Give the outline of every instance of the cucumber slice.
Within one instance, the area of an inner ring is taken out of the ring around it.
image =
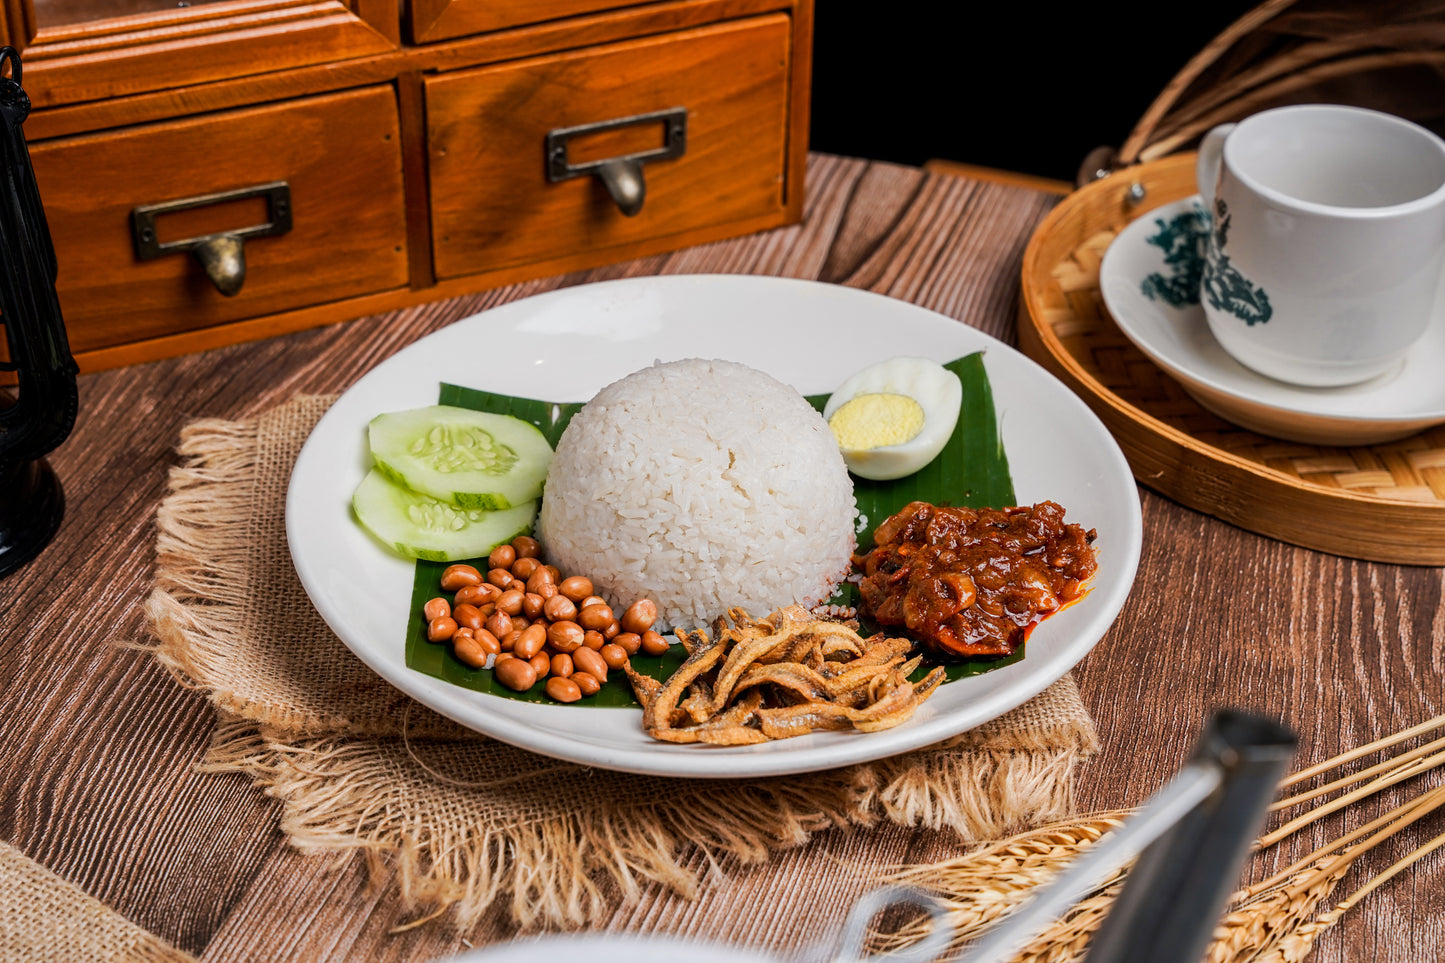
[[[501,510],[539,498],[553,453],[544,435],[535,426],[511,416],[440,405],[378,415],[369,425],[369,444],[376,468],[397,484],[466,509]]]
[[[394,484],[376,470],[367,474],[354,493],[352,502],[353,512],[362,526],[389,548],[406,557],[443,562],[473,559],[488,556],[493,548],[522,534],[530,534],[538,506],[535,500],[500,511],[461,509],[431,497]]]

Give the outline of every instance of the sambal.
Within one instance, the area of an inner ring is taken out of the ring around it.
[[[996,509],[941,507],[914,501],[876,528],[874,549],[853,559],[860,573],[861,614],[882,626],[901,626],[936,659],[950,662],[975,657],[1006,656],[1015,652],[1030,627],[1083,593],[1097,566],[1092,544],[1097,532],[1064,522],[1065,510],[1055,502],[1044,501],[1031,506]]]

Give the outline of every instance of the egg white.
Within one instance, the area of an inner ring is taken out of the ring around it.
[[[935,361],[918,357],[898,356],[866,367],[843,381],[830,397],[822,413],[827,422],[840,407],[859,395],[874,393],[895,394],[912,398],[924,410],[923,428],[907,442],[867,449],[840,448],[846,465],[853,474],[870,480],[891,480],[914,473],[933,461],[946,445],[957,423],[962,397],[962,387],[958,376]]]

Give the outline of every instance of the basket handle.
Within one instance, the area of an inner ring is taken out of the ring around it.
[[[1293,4],[1296,0],[1267,0],[1234,22],[1189,60],[1145,111],[1118,152],[1118,166],[1130,166],[1137,161],[1161,121],[1184,91],[1202,72],[1239,39]]]

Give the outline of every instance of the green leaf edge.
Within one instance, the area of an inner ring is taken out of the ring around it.
[[[859,553],[871,548],[871,531],[881,521],[916,499],[946,506],[1005,507],[1017,504],[982,350],[943,365],[959,377],[963,389],[960,416],[951,437],[938,458],[913,475],[887,483],[853,478],[860,514]],[[554,705],[539,685],[522,694],[500,685],[490,670],[469,668],[454,656],[449,645],[427,642],[422,608],[427,600],[440,594],[439,579],[448,562],[416,561],[405,649],[406,667],[470,690],[521,701]],[[511,415],[536,426],[555,449],[571,418],[584,407],[582,402],[562,403],[523,398],[445,383],[439,389],[439,403]],[[639,705],[621,672],[613,673],[600,691],[576,706],[615,708]],[[1016,662],[1024,657],[1025,645],[1003,659],[977,659],[945,665],[946,681],[975,676]],[[633,657],[634,669],[658,679],[665,679],[682,664],[684,656],[678,645],[661,658]],[[829,602],[857,606],[857,589],[846,582]],[[807,400],[821,413],[829,394],[807,396]],[[931,667],[925,664],[913,676],[920,679]],[[865,633],[878,627],[864,625]]]

